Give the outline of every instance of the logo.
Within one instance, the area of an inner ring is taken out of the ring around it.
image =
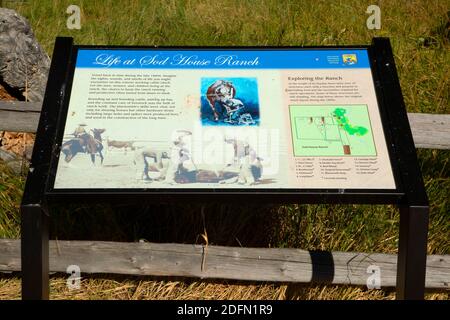
[[[69,290],[75,290],[80,289],[81,285],[81,270],[79,266],[77,265],[69,265],[66,270],[66,273],[70,274],[70,275],[66,281],[67,286]]]
[[[379,266],[373,265],[369,265],[366,270],[368,275],[371,275],[367,278],[366,282],[368,290],[369,289],[381,289],[381,269]]]
[[[353,65],[357,63],[357,59],[356,54],[343,54],[342,56],[344,65]]]

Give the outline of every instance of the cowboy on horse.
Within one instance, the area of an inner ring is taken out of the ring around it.
[[[101,159],[101,163],[103,163],[103,156],[101,152],[103,148],[101,135],[106,129],[92,129],[93,136],[87,133],[85,129],[86,124],[80,124],[78,128],[72,134],[76,137],[66,142],[61,146],[61,150],[65,155],[65,161],[68,162],[79,152],[90,153],[92,163],[95,163],[95,154],[98,153]]]
[[[87,133],[85,127],[88,125],[81,123],[75,130],[72,134],[79,142],[85,153],[95,154],[102,144],[102,140],[101,135],[106,129],[94,129],[89,130],[93,133],[93,136]]]

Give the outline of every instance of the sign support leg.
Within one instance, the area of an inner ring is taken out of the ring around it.
[[[22,300],[45,300],[49,299],[49,218],[47,210],[37,203],[36,205],[25,205],[21,206],[21,259],[22,281]]]
[[[406,300],[419,300],[424,299],[427,250],[427,241],[429,206],[400,206],[400,226],[397,271],[397,280],[396,289],[397,299]]]
[[[49,299],[49,214],[45,192],[46,190],[52,162],[51,155],[55,152],[59,152],[55,140],[59,115],[62,108],[65,96],[66,85],[68,85],[68,72],[71,61],[73,39],[57,37],[55,43],[47,84],[34,146],[33,153],[23,195],[21,209],[21,246],[22,280],[22,298],[26,300]]]

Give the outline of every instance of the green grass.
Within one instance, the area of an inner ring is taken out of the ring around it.
[[[21,175],[16,174],[0,160],[0,238],[20,238],[20,222],[19,207],[23,190],[25,183],[25,177]]]
[[[320,1],[316,0],[298,1],[257,1],[253,0],[239,1],[167,1],[163,0],[145,1],[101,1],[97,0],[81,1],[47,1],[4,2],[29,19],[38,39],[47,52],[51,54],[55,36],[72,36],[77,44],[152,45],[208,45],[213,46],[256,45],[260,46],[275,45],[316,45],[369,44],[373,36],[387,36],[391,38],[406,103],[410,112],[448,113],[450,61],[450,51],[448,45],[447,13],[450,9],[450,0],[420,1]],[[66,26],[66,9],[72,3],[81,7],[81,30],[69,30]],[[366,20],[369,16],[366,12],[367,6],[376,3],[380,6],[382,22],[380,30],[367,30]]]
[[[22,4],[6,3],[28,18],[38,39],[50,55],[55,36],[73,36],[77,44],[149,45],[260,45],[314,45],[369,44],[374,36],[390,36],[405,100],[409,112],[450,113],[449,100],[450,49],[448,35],[445,30],[450,1],[380,1],[382,20],[382,30],[368,30],[365,24],[368,16],[365,12],[368,5],[378,1],[151,1],[27,1]],[[125,207],[114,208],[110,205],[99,205],[93,208],[78,207],[57,209],[57,213],[52,217],[51,238],[132,241],[143,239],[148,241],[198,243],[203,241],[200,236],[206,227],[210,244],[239,246],[282,247],[329,250],[397,253],[399,214],[393,206],[342,206],[306,205],[257,207],[249,205],[195,205],[183,206],[174,204],[169,206]],[[360,299],[364,298],[389,299],[394,296],[388,291],[369,292],[360,288],[325,286],[275,286],[262,284],[245,289],[233,283],[221,282],[212,287],[210,283],[194,282],[141,282],[137,279],[121,278],[117,281],[86,279],[85,286],[90,290],[87,297],[112,298],[128,298],[143,289],[141,297],[200,298],[214,297],[219,298],[253,297],[317,299],[324,298],[341,299]],[[450,254],[450,151],[417,150],[431,207],[428,254]],[[15,238],[20,237],[18,208],[24,184],[24,177],[14,175],[0,163],[0,237]],[[67,30],[65,10],[69,4],[78,4],[82,11],[82,30]],[[73,294],[64,291],[64,281],[58,278],[52,281],[53,298],[75,298]],[[0,287],[11,288],[11,294],[0,292],[0,297],[17,297],[17,280],[7,278],[0,281]],[[232,290],[242,291],[242,295],[220,294]],[[448,294],[437,294],[427,298],[448,298]],[[110,292],[116,290],[123,293],[114,295]],[[172,295],[161,293],[170,291]]]

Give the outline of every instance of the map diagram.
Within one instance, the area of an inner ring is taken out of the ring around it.
[[[290,117],[292,133],[294,156],[376,156],[376,151],[367,106],[365,105],[308,105],[296,106],[290,106]]]

